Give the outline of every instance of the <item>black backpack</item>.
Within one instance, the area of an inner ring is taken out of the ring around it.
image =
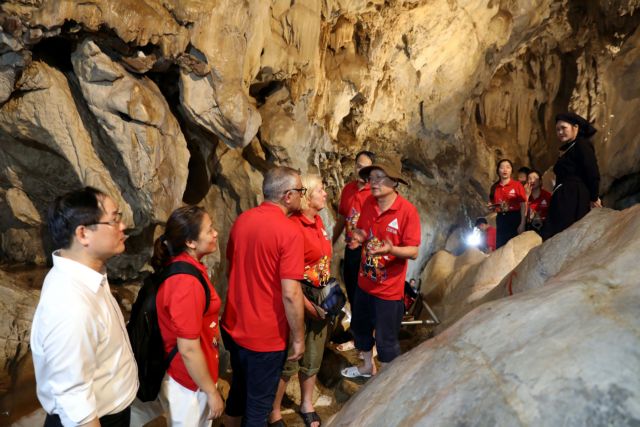
[[[186,262],[174,262],[146,278],[132,307],[130,319],[127,325],[127,329],[132,349],[138,368],[139,388],[136,396],[143,402],[152,401],[156,399],[160,390],[162,380],[168,367],[178,350],[177,344],[165,359],[164,355],[164,346],[158,323],[156,304],[156,298],[159,287],[167,278],[176,274],[188,274],[197,278],[201,283],[205,292],[205,305],[204,314],[208,310],[210,302],[210,290],[208,284],[196,267]]]

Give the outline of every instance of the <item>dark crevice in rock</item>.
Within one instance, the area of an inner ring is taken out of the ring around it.
[[[268,81],[255,83],[250,86],[249,91],[250,96],[256,100],[256,107],[258,108],[265,104],[267,98],[282,88],[286,83],[282,80],[272,80]]]
[[[209,192],[215,172],[215,167],[208,167],[211,163],[211,155],[207,155],[207,152],[214,152],[218,142],[217,137],[189,120],[182,109],[180,98],[180,68],[173,64],[164,73],[149,73],[148,77],[154,81],[163,95],[173,115],[176,119],[185,138],[190,156],[188,164],[188,176],[185,190],[182,201],[189,204],[196,204],[202,201]]]
[[[605,206],[620,210],[625,209],[634,205],[640,203],[640,172],[636,172],[622,177],[615,180],[611,185],[604,198],[604,202]]]
[[[32,57],[34,61],[42,61],[63,72],[73,72],[73,67],[71,61],[71,52],[75,49],[74,42],[64,37],[51,37],[43,40],[32,48]]]

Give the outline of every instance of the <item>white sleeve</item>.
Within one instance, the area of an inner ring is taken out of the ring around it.
[[[96,367],[96,357],[99,341],[98,324],[88,307],[70,302],[74,307],[62,310],[58,309],[49,311],[51,315],[41,319],[42,328],[39,332],[42,353],[45,357],[47,375],[43,380],[48,382],[55,401],[54,412],[60,416],[63,425],[67,427],[85,423],[97,417],[96,402],[93,387],[93,380]]]

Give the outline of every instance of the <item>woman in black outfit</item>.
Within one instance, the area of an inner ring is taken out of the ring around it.
[[[564,144],[560,147],[562,152],[553,169],[556,176],[556,182],[552,197],[548,216],[542,236],[547,239],[564,230],[582,218],[593,208],[602,206],[598,195],[600,178],[594,147],[591,138],[597,131],[586,119],[574,113],[564,113],[556,115],[556,131],[559,141]]]

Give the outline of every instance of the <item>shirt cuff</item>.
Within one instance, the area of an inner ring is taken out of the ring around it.
[[[74,427],[78,425],[84,424],[98,417],[96,406],[95,396],[92,394],[88,396],[81,392],[79,393],[68,393],[62,396],[57,397],[54,412],[58,414],[64,427]]]

